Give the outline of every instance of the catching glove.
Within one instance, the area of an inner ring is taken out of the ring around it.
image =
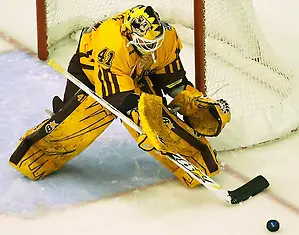
[[[186,89],[177,95],[172,101],[169,106],[172,109],[178,110],[179,113],[184,116],[184,121],[202,135],[207,136],[217,136],[222,130],[226,124],[230,122],[231,117],[229,105],[224,99],[217,100],[215,101],[209,98],[203,96],[203,94],[193,87],[189,85],[187,85]]]

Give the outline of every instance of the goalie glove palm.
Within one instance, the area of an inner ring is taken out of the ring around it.
[[[176,96],[170,104],[169,107],[176,110],[179,106],[179,110],[178,112],[184,116],[186,122],[193,128],[201,134],[205,136],[217,136],[221,132],[225,125],[229,122],[231,118],[229,105],[226,101],[222,99],[215,101],[209,98],[203,96],[203,94],[192,87],[188,85],[186,89]]]

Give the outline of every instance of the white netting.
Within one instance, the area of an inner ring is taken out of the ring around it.
[[[232,121],[224,130],[222,134],[213,142],[217,149],[229,149],[256,144],[283,136],[298,126],[298,111],[295,107],[296,103],[298,86],[295,82],[295,74],[278,59],[262,33],[253,7],[252,0],[207,0],[205,4],[206,26],[206,58],[207,66],[206,77],[207,93],[216,99],[221,98],[227,99],[231,106],[232,112]],[[133,0],[47,0],[48,41],[50,47],[85,26],[89,25],[93,22],[107,18],[138,4],[150,4],[158,11],[162,19],[175,24],[182,39],[188,45],[193,43],[193,0],[147,0],[140,1]],[[194,80],[192,66],[188,66],[192,68],[188,72],[189,80]],[[188,58],[183,58],[183,62],[188,62]],[[193,54],[186,57],[194,57]]]
[[[127,9],[140,4],[149,4],[154,7],[156,11],[160,13],[161,18],[172,23],[178,23],[188,27],[193,27],[193,15],[189,15],[193,13],[193,1],[187,0],[182,10],[181,8],[182,0],[145,0],[141,1],[135,0],[73,0],[47,0],[46,4],[47,16],[47,21],[49,32],[48,37],[49,35],[48,43],[51,45],[62,39],[73,31],[76,31],[83,26],[89,25],[93,22],[106,19]]]

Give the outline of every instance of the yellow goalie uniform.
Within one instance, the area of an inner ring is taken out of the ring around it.
[[[199,183],[169,160],[158,152],[176,152],[182,155],[193,164],[212,177],[220,171],[215,154],[205,136],[217,136],[230,118],[229,107],[225,101],[214,101],[202,96],[187,79],[179,55],[182,48],[182,44],[174,28],[168,24],[160,20],[158,13],[154,11],[152,7],[139,5],[103,22],[99,22],[92,27],[83,29],[77,50],[69,64],[68,71],[73,75],[119,110],[131,118],[134,122],[142,127],[144,134],[140,135],[124,123],[124,125],[136,140],[139,147],[148,152],[168,169],[184,184],[190,187],[196,187]],[[63,101],[56,96],[53,100],[53,107],[54,115],[33,128],[27,131],[20,141],[18,146],[9,159],[10,164],[20,172],[32,180],[41,179],[60,168],[87,148],[111,123],[116,117],[84,92],[68,81],[66,86]],[[162,91],[175,98],[167,107]],[[176,110],[185,117],[186,123],[180,119],[172,111]]]

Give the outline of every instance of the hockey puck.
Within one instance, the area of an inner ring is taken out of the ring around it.
[[[276,220],[269,220],[267,223],[267,229],[271,232],[275,232],[279,230],[280,226],[279,222]]]

